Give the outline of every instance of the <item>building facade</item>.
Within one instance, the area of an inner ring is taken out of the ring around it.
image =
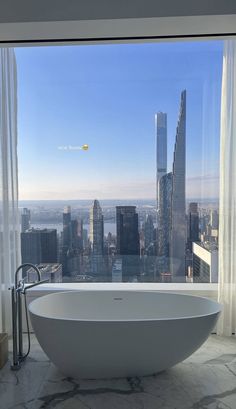
[[[159,187],[160,198],[159,205],[159,217],[158,240],[158,273],[164,273],[170,271],[170,252],[171,218],[171,209],[172,187],[172,172],[169,172],[160,178]]]
[[[159,181],[163,175],[167,174],[167,114],[162,112],[159,112],[155,114],[155,122],[156,144],[156,189],[157,201],[157,205],[158,207],[159,195],[159,188],[158,190]]]
[[[46,263],[57,263],[58,258],[57,253],[57,229],[33,229],[33,228],[21,233],[21,249],[22,263],[31,263],[35,264]]]
[[[171,213],[171,241],[170,245],[171,267],[172,281],[185,281],[186,270],[185,263],[186,241],[186,226],[185,203],[186,197],[185,188],[186,166],[186,89],[181,94],[180,110],[176,133],[176,139],[175,143],[173,164],[172,181]]]
[[[193,282],[197,282],[218,283],[218,247],[210,243],[197,243],[193,242]]]
[[[138,277],[140,273],[140,247],[139,236],[138,219],[138,215],[136,212],[136,206],[116,206],[116,218],[117,240],[117,255],[122,256],[122,267],[123,281],[132,281]]]
[[[92,265],[92,273],[96,276],[102,278],[101,276],[104,274],[103,256],[104,252],[104,221],[101,207],[98,200],[94,200],[92,207],[90,209],[90,239],[92,254],[92,259],[91,257]]]
[[[25,232],[26,231],[30,228],[30,224],[31,214],[29,209],[25,208],[24,207],[21,215],[21,232]]]
[[[194,202],[191,202],[189,205],[188,218],[188,248],[191,252],[192,250],[192,243],[194,242],[198,242],[200,238],[199,235],[200,235],[199,224],[199,220],[198,203]]]

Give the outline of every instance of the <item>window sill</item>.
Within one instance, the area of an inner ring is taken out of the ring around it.
[[[31,288],[27,293],[29,297],[35,297],[40,296],[46,293],[62,291],[82,291],[91,290],[97,291],[101,290],[112,291],[116,290],[120,291],[125,290],[135,291],[139,290],[150,291],[158,291],[177,292],[204,296],[208,296],[215,299],[217,298],[218,288],[218,283],[150,283],[51,283],[47,283]]]

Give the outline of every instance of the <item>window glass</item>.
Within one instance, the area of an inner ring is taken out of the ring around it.
[[[21,220],[21,247],[22,261],[40,265],[42,277],[56,282],[218,282],[219,135],[223,40],[178,42],[29,47],[16,48],[18,79],[18,126],[19,189]],[[28,269],[25,274],[30,282],[35,280],[34,272]]]

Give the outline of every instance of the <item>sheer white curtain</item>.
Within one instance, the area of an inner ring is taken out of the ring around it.
[[[224,308],[218,326],[218,335],[230,335],[236,332],[236,40],[226,40],[224,46],[221,109],[221,136],[220,159],[220,207],[219,244],[219,300],[223,305]]]
[[[10,292],[7,288],[13,283],[13,275],[16,268],[19,263],[20,256],[19,247],[18,199],[17,160],[17,81],[16,64],[14,50],[10,48],[0,48],[0,332],[5,331],[10,332],[11,328],[11,313]]]

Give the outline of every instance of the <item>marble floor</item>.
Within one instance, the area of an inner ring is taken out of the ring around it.
[[[63,376],[47,358],[33,336],[32,339],[32,347],[30,355],[22,366],[20,371],[14,372],[10,370],[10,361],[0,372],[0,409],[36,409],[40,408],[77,409],[204,409],[236,409],[236,337],[225,338],[212,335],[204,345],[194,354],[182,363],[163,373],[148,377],[134,378],[80,381]]]

